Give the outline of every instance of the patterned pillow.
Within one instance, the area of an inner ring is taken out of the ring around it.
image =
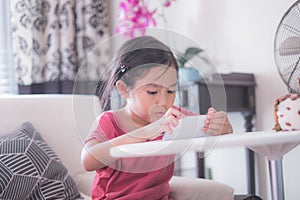
[[[16,200],[39,199],[39,200],[46,199],[82,199],[77,189],[74,181],[58,157],[42,138],[40,135],[29,122],[25,122],[20,129],[13,133],[0,138],[0,199],[12,199]]]

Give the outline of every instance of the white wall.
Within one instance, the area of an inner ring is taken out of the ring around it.
[[[222,71],[246,72],[254,73],[257,82],[256,95],[256,107],[257,111],[255,128],[258,130],[271,130],[274,124],[273,113],[273,105],[274,99],[287,93],[286,87],[280,78],[274,61],[273,52],[273,43],[276,29],[284,13],[296,0],[273,1],[275,0],[183,0],[178,0],[169,8],[164,10],[165,19],[159,21],[159,26],[165,28],[173,30],[185,35],[198,43],[206,49],[210,57]],[[296,148],[284,158],[284,175],[286,199],[298,199],[300,194],[297,181],[300,179],[300,174],[297,170],[300,164],[300,159],[296,159],[300,156],[300,148]],[[227,182],[234,187],[239,192],[245,192],[246,190],[244,185],[240,187],[239,184],[243,184],[245,178],[235,178],[240,175],[245,177],[243,164],[242,163],[240,169],[226,164],[227,169],[222,169],[223,173],[219,173],[216,168],[216,174],[220,174],[219,178]],[[265,199],[270,199],[269,182],[264,158],[258,157],[259,194]],[[236,158],[243,159],[239,157],[245,153],[242,149],[238,150],[240,156],[236,156],[236,149],[231,151],[228,149],[223,151],[219,150],[212,153],[211,157],[215,156],[214,160],[224,154],[227,163],[236,163]],[[237,115],[231,118],[235,129],[241,130],[241,117]],[[212,160],[207,163],[213,164]],[[114,7],[118,7],[117,3]]]

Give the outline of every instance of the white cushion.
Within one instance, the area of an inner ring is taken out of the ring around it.
[[[92,198],[90,196],[86,195],[85,194],[81,192],[82,193],[80,193],[84,200],[92,200]]]
[[[79,174],[73,177],[79,191],[80,191],[86,195],[90,196],[91,194],[91,189],[95,174],[95,172],[85,172],[80,174]]]

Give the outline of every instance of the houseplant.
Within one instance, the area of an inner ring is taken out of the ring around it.
[[[179,79],[180,82],[189,81],[195,81],[199,79],[200,77],[199,71],[192,65],[197,64],[198,64],[202,62],[209,64],[209,60],[206,56],[204,49],[196,47],[188,47],[183,54],[181,53],[175,53],[177,60],[179,69],[178,73]],[[191,62],[191,59],[198,59],[193,62]]]
[[[120,9],[118,16],[118,21],[116,29],[116,33],[122,33],[126,36],[130,38],[141,35],[145,35],[147,28],[152,26],[155,27],[157,26],[157,17],[164,17],[163,13],[163,9],[171,6],[172,2],[175,2],[175,0],[160,0],[156,1],[146,0],[122,0],[119,5]]]

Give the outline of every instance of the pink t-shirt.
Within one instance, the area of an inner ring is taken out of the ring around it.
[[[92,199],[103,200],[136,200],[140,199],[147,200],[168,200],[169,198],[170,188],[168,183],[173,175],[174,169],[174,156],[158,156],[156,157],[130,158],[123,158],[119,159],[114,163],[107,167],[103,168],[97,170],[92,187]],[[114,117],[114,113],[111,111],[107,111],[100,116],[98,126],[85,141],[88,141],[93,138],[97,139],[100,142],[104,142],[126,133],[120,129]],[[155,139],[158,140],[162,138],[160,137]]]

